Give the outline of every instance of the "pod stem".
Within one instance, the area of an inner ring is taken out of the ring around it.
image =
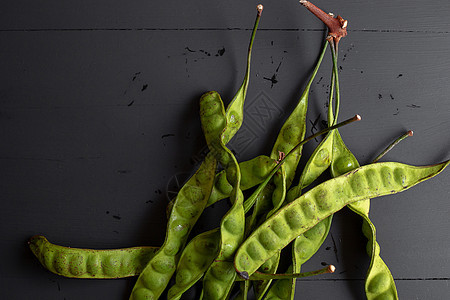
[[[334,107],[334,118],[332,122],[332,125],[336,124],[338,117],[339,110],[340,106],[340,93],[339,82],[338,67],[337,58],[338,54],[337,45],[334,44],[332,39],[328,38],[327,39],[330,44],[332,56],[333,66],[332,79],[332,83],[330,89],[330,93],[332,93],[334,87],[335,104]],[[332,97],[332,94],[329,96]]]
[[[410,130],[408,131],[399,137],[393,142],[382,152],[372,161],[372,163],[376,163],[377,162],[386,154],[399,143],[403,140],[409,136],[413,136],[413,132],[414,131]]]
[[[263,9],[263,5],[259,4],[258,6],[257,4],[257,14],[252,32],[251,38],[249,43],[247,59],[247,67],[244,81],[243,86],[245,90],[244,94],[244,98],[247,89],[250,73],[250,66],[252,49],[256,34],[256,33],[259,23]]]
[[[334,88],[335,74],[333,70],[332,74],[329,92],[328,111],[328,126],[332,126],[334,123],[333,103],[334,93]],[[333,69],[334,71],[334,68]]]
[[[302,98],[307,96],[309,93],[311,86],[318,71],[321,64],[327,48],[328,44],[327,40],[324,44],[317,63],[307,84],[302,95]]]
[[[338,45],[340,38],[347,36],[347,29],[348,21],[344,19],[340,16],[334,17],[334,14],[330,13],[326,13],[322,10],[310,2],[303,0],[298,1],[318,18],[327,26],[329,31],[328,35],[333,39],[335,45]]]
[[[362,119],[359,115],[355,115],[355,116],[342,122],[324,129],[310,136],[299,143],[287,154],[280,160],[278,162],[277,166],[275,166],[266,178],[258,187],[253,193],[244,203],[244,210],[246,214],[253,205],[261,192],[265,187],[274,175],[281,167],[281,166],[288,157],[297,151],[298,148],[302,146],[306,143],[316,138],[321,135],[328,133],[330,131]]]
[[[309,272],[297,273],[275,274],[269,274],[256,271],[252,275],[251,274],[247,280],[270,280],[283,279],[302,278],[306,277],[313,276],[330,273],[334,273],[336,269],[334,265],[328,265],[327,267],[314,271]],[[246,280],[244,279],[238,278],[237,280]]]

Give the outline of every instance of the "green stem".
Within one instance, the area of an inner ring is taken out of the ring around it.
[[[262,273],[257,271],[252,274],[249,278],[249,280],[265,280],[284,279],[301,278],[318,275],[330,273],[334,273],[335,269],[335,265],[328,265],[327,267],[314,271],[309,272],[297,273],[276,274],[272,274]],[[241,278],[237,278],[238,281],[243,280],[245,280]]]
[[[257,30],[260,20],[263,9],[263,5],[259,4],[257,7],[257,15],[252,33],[248,49],[247,64],[246,72],[245,74],[244,81],[241,88],[245,89],[244,90],[244,98],[246,95],[247,89],[249,81],[250,71],[250,66],[252,49]]]
[[[333,70],[331,80],[329,93],[328,116],[328,126],[332,126],[334,122],[333,109],[334,88],[335,76],[334,71]]]
[[[306,97],[306,96],[309,92],[311,86],[313,82],[318,71],[322,61],[327,49],[328,43],[328,41],[325,41],[325,43],[323,47],[317,63],[315,67],[307,85],[301,97],[302,98]]]
[[[409,136],[413,136],[413,132],[414,131],[410,130],[398,138],[392,143],[382,152],[372,161],[372,163],[376,163],[377,162],[386,154],[399,143],[403,140]]]
[[[337,50],[338,50],[337,46],[332,39],[329,39],[329,41],[331,48],[333,64],[333,74],[335,86],[335,105],[334,116],[333,125],[337,122],[339,110],[340,102],[340,95],[339,82],[338,71],[337,58],[338,54]]]
[[[244,210],[246,214],[253,205],[261,192],[263,190],[270,180],[279,169],[286,159],[300,147],[311,140],[330,131],[346,125],[356,121],[362,120],[359,115],[355,115],[354,117],[332,126],[324,129],[310,136],[299,143],[287,154],[285,155],[283,159],[278,162],[277,166],[272,169],[272,170],[266,178],[258,187],[253,193],[244,203]]]

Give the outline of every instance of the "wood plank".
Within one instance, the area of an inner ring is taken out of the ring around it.
[[[190,1],[144,1],[140,0],[131,2],[115,1],[90,1],[64,2],[32,1],[21,0],[17,1],[6,1],[0,13],[0,29],[5,30],[79,29],[181,29],[214,28],[226,29],[231,28],[251,28],[253,21],[254,11],[258,1],[241,1],[235,0],[223,2],[202,0]],[[450,3],[444,0],[422,1],[418,0],[376,1],[343,1],[338,4],[333,1],[318,0],[313,3],[325,10],[340,14],[349,21],[349,29],[358,30],[380,31],[384,30],[393,31],[422,31],[450,32],[450,23],[447,14],[450,9]],[[297,1],[271,2],[259,1],[265,6],[264,19],[260,28],[273,29],[298,29],[315,30],[324,28],[320,22],[313,18]]]
[[[245,68],[245,57],[253,16],[254,3],[196,1],[199,5],[192,10],[192,3],[161,2],[153,8],[149,3],[113,4],[104,2],[68,4],[47,4],[18,1],[9,3],[0,14],[0,40],[5,41],[0,49],[0,141],[0,185],[3,208],[0,230],[2,240],[0,270],[2,296],[11,299],[27,298],[37,294],[45,298],[84,298],[89,295],[111,299],[126,299],[134,280],[98,281],[63,279],[44,271],[26,248],[25,242],[32,234],[45,234],[54,242],[75,247],[109,248],[161,244],[164,238],[165,206],[175,183],[193,172],[204,154],[204,143],[198,119],[198,98],[204,91],[218,90],[227,103],[240,84]],[[450,135],[449,67],[450,37],[448,33],[447,2],[390,1],[364,2],[349,1],[342,6],[354,29],[341,43],[339,58],[342,96],[340,120],[359,112],[364,120],[341,130],[344,140],[362,163],[367,163],[394,138],[408,128],[416,132],[385,158],[421,166],[448,159]],[[246,107],[245,125],[231,145],[241,161],[269,152],[278,130],[297,100],[321,47],[322,26],[295,2],[282,5],[267,3],[261,30],[255,42],[251,80]],[[376,226],[383,258],[392,270],[402,299],[444,299],[449,294],[448,279],[450,239],[443,229],[450,227],[449,211],[450,171],[446,172],[402,194],[374,200],[371,215]],[[323,262],[336,264],[338,272],[327,277],[337,281],[314,279],[300,283],[305,287],[297,291],[300,299],[328,299],[331,292],[343,299],[363,299],[362,282],[368,264],[358,218],[345,210],[338,215],[325,246],[307,265],[314,270]],[[308,133],[320,129],[326,113],[327,90],[331,65],[328,54],[311,91],[308,121]],[[224,202],[209,210],[196,232],[215,226],[228,205]],[[308,157],[317,143],[305,147],[304,158]],[[182,11],[180,19],[172,19],[176,6]],[[315,4],[324,7],[335,4],[323,1]],[[18,296],[17,287],[29,286]],[[339,248],[337,255],[333,250],[334,243]],[[218,19],[211,12],[224,14]],[[203,30],[177,30],[191,28]]]

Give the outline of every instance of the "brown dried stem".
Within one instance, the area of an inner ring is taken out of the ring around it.
[[[300,0],[300,3],[304,6],[317,17],[327,26],[329,31],[327,40],[333,40],[336,47],[337,48],[338,43],[341,38],[347,36],[347,29],[348,21],[344,19],[340,16],[334,17],[333,13],[326,13],[322,10],[310,2],[305,0]]]

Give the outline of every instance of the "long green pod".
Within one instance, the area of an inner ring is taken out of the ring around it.
[[[153,299],[158,298],[165,289],[176,269],[177,264],[190,232],[206,206],[207,201],[210,195],[214,181],[218,161],[214,154],[214,145],[220,142],[220,138],[225,126],[225,121],[223,119],[208,122],[207,127],[202,127],[208,146],[211,150],[197,171],[183,186],[177,196],[173,206],[168,220],[165,240],[160,249],[147,265],[143,271],[139,276],[130,296],[130,300]],[[212,120],[216,112],[222,109],[219,107],[204,107],[200,106],[200,115],[202,120],[208,119]],[[210,92],[213,96],[215,92]]]
[[[298,186],[292,189],[289,194],[289,200],[299,197],[302,189],[306,187],[319,177],[331,165],[332,173],[336,165],[346,171],[339,174],[342,174],[353,169],[354,163],[356,159],[346,147],[342,147],[343,143],[337,129],[330,132],[315,150],[306,165],[300,177]],[[293,243],[292,256],[294,272],[300,272],[302,263],[304,263],[316,253],[326,238],[331,227],[333,214],[325,219],[309,230],[295,239]],[[332,48],[333,68],[330,88],[328,110],[328,126],[336,125],[340,102],[339,89],[338,87],[335,92],[334,88],[338,79],[335,74],[337,67],[337,54],[335,51],[334,44],[330,43]],[[290,294],[284,299],[293,299],[295,290],[295,280],[291,280],[291,285]],[[336,91],[335,117],[333,115],[333,97]],[[350,166],[344,166],[345,163],[350,164]]]
[[[280,155],[288,153],[295,148],[294,152],[285,160],[284,167],[286,170],[286,187],[290,186],[295,175],[295,172],[300,159],[303,146],[295,147],[305,138],[306,128],[306,115],[308,104],[308,100],[310,89],[325,54],[327,47],[327,43],[325,43],[311,76],[296,106],[283,125],[278,135],[271,152],[270,157],[276,161],[280,159]],[[271,201],[273,188],[269,185],[268,187],[261,191],[261,195],[257,196],[255,208],[253,213],[250,227],[253,227],[256,220],[273,208]]]
[[[140,274],[150,260],[160,248],[145,246],[106,250],[82,248],[65,247],[51,243],[43,236],[39,235],[34,235],[28,242],[30,249],[44,267],[51,272],[58,275],[71,278],[86,279],[115,279],[136,276]],[[168,299],[175,299],[182,294],[178,292],[182,287],[183,283],[190,281],[192,277],[199,277],[194,283],[200,279],[206,269],[216,256],[218,250],[217,245],[220,238],[218,228],[202,233],[191,240],[185,248],[177,266],[182,272],[177,274],[175,285],[170,288],[168,294]],[[255,273],[255,276],[249,278],[252,280],[260,280],[265,278],[294,277],[305,276],[305,274],[300,275],[284,274],[265,274]]]
[[[316,76],[327,49],[327,43],[325,43],[309,80],[296,106],[282,127],[274,145],[270,156],[276,159],[278,158],[279,152],[288,153],[300,142],[304,139],[306,131],[306,115],[308,104],[308,100],[311,86]],[[300,159],[302,151],[302,147],[298,147],[285,163],[287,178],[287,186],[290,186],[295,175],[295,171]]]
[[[31,237],[28,243],[31,250],[45,268],[55,274],[65,277],[83,279],[113,279],[129,277],[139,275],[149,261],[159,249],[158,247],[151,247],[145,246],[106,250],[66,247],[50,243],[44,236],[38,235]],[[194,276],[198,273],[203,274],[203,272],[198,272],[194,269],[205,269],[214,258],[217,252],[218,228],[200,234],[190,241],[186,247],[180,259],[178,268],[185,271],[181,274],[177,274],[177,282],[188,281],[190,277]],[[324,269],[315,272],[295,274],[270,274],[256,273],[249,279],[252,281],[270,278],[296,278],[315,275],[325,273]],[[168,299],[178,299],[180,295],[173,286],[168,293]],[[243,281],[239,277],[237,281]],[[189,275],[187,271],[191,271]]]
[[[37,235],[30,238],[28,242],[30,249],[42,265],[48,270],[58,275],[73,278],[96,279],[111,279],[127,277],[139,275],[147,263],[155,254],[160,249],[156,247],[136,247],[108,250],[104,250],[73,248],[52,244],[42,235]]]
[[[217,255],[220,238],[220,234],[218,228],[213,229],[198,235],[189,242],[185,248],[180,258],[177,268],[175,280],[175,283],[168,291],[167,299],[179,299],[185,291],[186,291],[199,280],[200,280],[204,273]]]
[[[225,299],[233,285],[236,275],[233,269],[232,259],[234,254],[244,237],[245,223],[245,216],[243,204],[244,197],[240,188],[241,174],[236,158],[226,145],[231,138],[229,134],[233,134],[242,126],[243,107],[247,89],[250,70],[250,63],[252,46],[263,8],[260,3],[257,7],[257,14],[248,50],[247,63],[247,69],[244,81],[237,94],[228,106],[225,112],[226,127],[221,136],[221,143],[215,148],[215,155],[225,169],[227,181],[231,184],[232,188],[230,198],[232,202],[232,206],[222,219],[220,226],[220,230],[221,240],[219,254],[206,272],[203,281],[203,288],[200,299]],[[223,104],[219,96],[218,100],[211,99],[210,103]]]
[[[300,176],[298,184],[290,189],[287,194],[287,201],[290,202],[299,197],[303,189],[308,186],[313,182],[331,165],[333,149],[333,132],[329,132],[315,149],[306,164]],[[331,225],[332,215],[331,215],[304,234],[298,236],[294,241],[292,247],[292,272],[300,272],[302,264],[316,252],[325,239],[329,231]],[[293,299],[295,290],[295,278],[291,279],[281,279],[276,281],[270,289],[265,299]],[[329,126],[333,125],[333,119],[332,106],[333,92],[331,91],[330,95],[328,112],[329,120]],[[326,40],[324,48],[326,49],[328,43]],[[330,87],[333,91],[334,84]],[[335,81],[333,76],[332,81]]]
[[[232,152],[225,146],[223,134],[219,142],[212,140],[210,144],[211,151],[225,169],[226,173],[227,181],[231,183],[233,188],[231,194],[232,206],[222,219],[220,226],[220,240],[219,253],[207,270],[203,279],[203,288],[200,299],[225,299],[233,284],[236,274],[227,270],[233,270],[232,258],[239,245],[242,241],[244,236],[245,221],[243,203],[243,195],[240,186],[241,173],[236,159]],[[227,121],[228,119],[222,103],[219,93],[208,93],[201,97],[200,105],[201,111],[207,111],[207,114],[201,114],[202,127],[204,131],[210,126],[214,127],[214,123],[221,124],[225,122],[225,129],[228,125]]]
[[[165,288],[174,272],[179,258],[179,252],[184,246],[190,230],[202,212],[211,193],[216,165],[207,164],[208,160],[216,162],[217,154],[210,146],[218,144],[216,137],[220,136],[216,133],[219,131],[222,144],[226,144],[238,130],[242,123],[239,116],[243,116],[242,109],[248,82],[249,75],[247,75],[243,85],[229,106],[226,115],[227,121],[219,120],[218,122],[212,119],[208,120],[207,130],[202,126],[211,154],[207,155],[199,170],[201,170],[200,175],[208,174],[208,185],[211,181],[211,186],[196,193],[203,195],[197,199],[192,207],[188,201],[180,201],[181,211],[186,210],[186,211],[195,210],[195,212],[189,212],[189,216],[183,220],[190,229],[185,231],[178,238],[179,244],[175,251],[169,251],[169,253],[165,253],[164,249],[166,245],[171,243],[171,224],[178,221],[177,204],[185,186],[190,184],[190,179],[181,190],[173,206],[168,223],[168,230],[165,241],[159,252],[154,257],[162,261],[150,262],[139,277],[132,292],[130,299],[134,300],[158,298]],[[258,15],[252,35],[249,49],[247,65],[247,74],[249,71],[251,46],[253,42],[257,26],[261,12],[258,7]],[[204,119],[215,115],[220,108],[209,107],[211,108],[204,108],[204,114],[200,117]],[[214,169],[212,179],[210,177],[210,171]],[[230,126],[225,126],[229,118]],[[203,165],[208,165],[205,169],[201,169]],[[239,179],[237,182],[237,188],[239,188]],[[236,199],[240,194],[236,193]],[[192,177],[196,177],[197,173]],[[197,209],[197,206],[202,208]]]
[[[243,113],[244,103],[246,96],[250,75],[250,68],[252,48],[256,34],[263,8],[263,5],[259,4],[257,7],[257,14],[253,28],[248,48],[247,60],[247,64],[246,71],[243,82],[232,100],[229,104],[226,110],[226,114],[227,130],[223,133],[222,138],[222,142],[226,145],[236,133],[242,125],[243,119],[244,114]]]
[[[368,254],[371,259],[370,265],[366,277],[365,287],[366,295],[369,300],[376,299],[379,295],[389,296],[389,299],[398,299],[395,283],[391,273],[386,265],[379,255],[380,251],[380,247],[376,241],[376,231],[374,226],[369,217],[370,203],[370,199],[368,198],[355,202],[351,203],[347,206],[353,211],[362,217],[363,221],[363,232],[368,240]],[[344,143],[338,131],[334,131],[333,161],[330,169],[332,177],[337,177],[360,166],[357,160]]]
[[[371,259],[370,265],[366,276],[365,287],[366,296],[368,300],[385,299],[398,299],[398,295],[394,279],[389,269],[380,256],[380,247],[376,240],[376,230],[368,215],[360,214],[363,219],[363,232],[368,240],[367,247],[367,252]]]
[[[228,125],[226,129],[222,134],[223,143],[226,145],[237,132],[243,123],[244,114],[243,110],[250,77],[250,70],[252,49],[263,7],[262,5],[257,5],[257,14],[249,44],[247,57],[246,72],[242,83],[226,110],[226,120]],[[244,178],[241,183],[243,185],[242,190],[248,189],[260,183],[266,174],[263,173],[264,167],[264,163],[267,163],[267,157],[261,157],[263,165],[262,166],[258,164],[258,159],[252,160],[243,166]],[[222,199],[229,198],[231,191],[231,185],[226,180],[225,172],[220,172],[217,177],[209,200],[208,201],[208,206]],[[168,205],[167,211],[170,212],[173,205],[173,199]],[[254,178],[252,172],[246,172],[246,170],[257,171]]]
[[[187,240],[189,233],[206,206],[206,203],[212,188],[217,162],[213,156],[208,154],[196,173],[192,176],[182,188],[178,194],[168,221],[165,240],[159,251],[155,255],[149,262],[138,278],[131,295],[130,299],[134,300],[149,299],[154,299],[159,297],[166,287],[176,268],[180,254]]]
[[[236,253],[234,262],[237,273],[245,279],[255,272],[263,263],[299,235],[303,233],[331,214],[339,210],[350,203],[364,199],[397,193],[405,190],[440,173],[450,162],[448,161],[435,165],[418,167],[394,162],[372,164],[358,168],[350,172],[327,181],[315,187],[294,201],[286,205],[253,232],[242,244]]]
[[[333,148],[333,140],[334,136],[333,132],[329,132],[327,135],[316,148],[305,165],[299,180],[299,184],[288,191],[287,197],[287,201],[291,202],[300,196],[303,189],[308,186],[320,176],[331,165]],[[313,254],[317,252],[328,234],[331,225],[332,215],[330,215],[315,226],[297,237],[294,241],[292,247],[292,252],[293,272],[301,272],[301,265],[311,258]],[[289,299],[293,299],[295,290],[296,279],[284,279],[276,281],[265,299]]]
[[[308,104],[308,100],[310,89],[325,54],[327,47],[327,43],[325,43],[311,76],[296,106],[282,127],[278,135],[270,156],[273,160],[279,160],[280,153],[288,153],[295,148],[294,152],[285,160],[284,165],[286,169],[286,187],[290,186],[295,175],[295,172],[300,159],[303,146],[295,147],[305,138],[306,128],[306,115]],[[269,188],[262,191],[256,202],[252,223],[262,215],[272,208],[271,203],[271,191]]]
[[[368,240],[368,254],[371,259],[370,265],[366,277],[365,286],[366,296],[369,300],[373,300],[381,298],[398,299],[398,295],[394,279],[389,269],[380,256],[380,247],[376,240],[376,229],[369,217],[370,203],[370,199],[369,198],[349,204],[348,207],[363,218],[363,232]],[[338,130],[335,130],[334,135],[333,158],[333,162],[331,166],[331,176],[336,177],[360,166],[355,157],[346,146],[341,137]],[[332,43],[333,71],[336,87],[336,99],[339,99],[339,82],[337,66],[337,52]],[[389,147],[385,152],[391,149]]]

